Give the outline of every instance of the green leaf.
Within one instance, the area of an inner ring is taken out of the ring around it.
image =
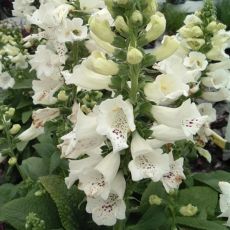
[[[22,142],[18,142],[16,145],[18,151],[21,152],[24,150],[28,143],[29,142],[20,141]]]
[[[187,189],[180,190],[177,201],[179,206],[185,206],[189,204],[192,204],[193,206],[197,206],[199,211],[204,210],[208,215],[215,216],[215,211],[218,201],[218,193],[212,189],[208,187],[204,187],[196,186],[195,187],[191,187]]]
[[[25,124],[30,118],[32,114],[32,110],[28,110],[30,111],[26,111],[22,113],[22,123]]]
[[[33,147],[39,155],[40,156],[43,158],[49,158],[57,149],[55,148],[57,147],[50,143],[41,143],[33,145]]]
[[[218,185],[219,181],[223,181],[230,182],[230,173],[225,171],[223,171],[219,170],[221,171],[216,171],[208,173],[198,173],[193,175],[193,178],[198,181],[211,187],[217,191],[220,192],[219,186]]]
[[[51,175],[52,171],[53,173],[55,169],[57,169],[61,162],[60,156],[61,155],[56,152],[54,152],[51,157],[50,160],[49,172]]]
[[[13,199],[16,197],[18,190],[16,186],[12,184],[8,183],[1,185],[0,188],[0,207],[4,204]]]
[[[221,225],[213,221],[209,221],[194,217],[176,217],[176,223],[180,225],[189,227],[194,228],[200,230],[227,230],[228,228],[223,225]]]
[[[46,163],[45,165],[45,161],[42,158],[38,157],[31,157],[24,160],[23,159],[21,166],[19,166],[23,174],[27,177],[29,177],[34,180],[38,179],[38,177],[47,175],[48,173],[48,167]]]
[[[53,175],[51,176],[42,177],[41,176],[40,181],[55,203],[57,207],[62,224],[63,227],[67,230],[74,230],[78,229],[78,225],[76,222],[76,216],[74,216],[74,214],[77,209],[77,201],[73,202],[73,189],[77,195],[77,191],[74,186],[69,191],[64,183],[64,179],[58,176]]]
[[[22,79],[24,80],[16,81],[16,82],[13,88],[14,89],[25,89],[32,88],[32,80],[34,79]]]
[[[158,182],[159,183],[151,182],[145,190],[143,194],[141,200],[140,209],[143,213],[144,212],[150,207],[149,200],[150,195],[156,195],[160,197],[161,198],[165,198],[167,195],[164,188],[163,189],[162,183]]]
[[[36,213],[39,217],[39,218],[44,220],[46,224],[46,229],[51,229],[60,228],[61,224],[60,225],[60,221],[55,205],[48,195],[44,195],[39,197],[33,195],[29,195],[29,196],[22,198],[20,198],[10,201],[0,208],[0,220],[1,222],[5,222],[9,224],[15,228],[17,230],[25,230],[25,219],[27,215],[31,212],[32,212]]]
[[[159,206],[152,206],[154,207],[150,207],[137,224],[133,226],[128,227],[127,230],[141,230],[139,229],[148,230],[157,230],[163,225],[167,224],[167,223],[169,220],[170,219],[166,216],[164,208]]]

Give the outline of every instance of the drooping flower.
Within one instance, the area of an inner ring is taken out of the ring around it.
[[[180,158],[175,161],[174,162],[173,154],[171,153],[169,153],[170,171],[163,175],[163,176],[161,179],[161,180],[166,191],[169,193],[169,192],[179,188],[179,186],[182,182],[183,179],[185,179],[185,176],[183,172],[183,163],[184,159],[182,158]]]
[[[58,146],[61,148],[62,153],[61,157],[70,158],[74,158],[74,159],[86,153],[91,150],[101,146],[104,140],[104,137],[96,132],[97,122],[97,116],[93,113],[86,115],[79,108],[75,111],[77,112],[75,119],[76,123],[72,131],[62,137],[63,143]]]
[[[226,88],[222,88],[217,91],[213,91],[209,92],[210,91],[204,92],[202,93],[201,97],[206,100],[210,102],[217,102],[226,100],[229,101],[230,99],[230,93],[229,89]]]
[[[22,141],[27,142],[38,137],[39,136],[44,133],[44,128],[43,126],[37,127],[39,128],[35,127],[33,124],[29,127],[31,128],[29,128],[23,132],[18,136],[18,139]]]
[[[154,82],[148,83],[146,85],[144,89],[144,92],[148,100],[155,102],[157,104],[168,104],[174,101],[183,95],[188,97],[189,87],[189,86],[182,81],[181,78],[177,78],[175,74],[174,76],[170,75],[163,74],[157,76]]]
[[[91,55],[79,65],[75,66],[73,70],[73,74],[67,71],[62,71],[62,73],[65,79],[66,84],[73,84],[87,90],[96,90],[109,89],[109,85],[111,84],[111,79],[112,75],[114,75],[118,73],[119,69],[117,64],[110,60],[107,60],[105,55],[103,52],[97,51],[93,51]]]
[[[226,225],[230,227],[230,183],[221,181],[220,180],[219,185],[220,189],[222,193],[221,195],[220,193],[220,199],[219,201],[220,209],[222,213],[219,217],[227,217],[228,219]]]
[[[124,149],[128,148],[127,141],[128,134],[131,130],[132,133],[135,129],[133,109],[131,103],[122,99],[122,95],[112,99],[108,99],[104,101],[99,105],[98,110],[98,117],[97,132],[102,135],[106,135],[108,139],[110,139],[111,142],[113,146],[113,151],[116,152],[120,151]]]
[[[126,186],[125,180],[124,177],[120,171],[116,176],[111,185],[111,190],[109,195],[107,199],[105,200],[100,197],[87,197],[87,203],[86,210],[88,213],[92,213],[92,217],[94,221],[97,225],[101,225],[112,226],[115,224],[117,219],[121,219],[119,220],[125,219],[125,215],[126,207],[125,203],[123,199]]]
[[[90,169],[83,174],[79,174],[79,182],[78,187],[81,191],[82,189],[88,197],[95,197],[99,196],[103,198],[104,200],[108,199],[111,189],[111,185],[118,171],[120,164],[120,154],[118,153],[114,153],[112,152],[104,157],[95,167]]]
[[[52,51],[49,49],[44,45],[39,45],[35,53],[32,58],[29,62],[32,67],[32,69],[35,69],[37,73],[37,77],[40,79],[45,76],[46,77],[47,77],[51,76],[60,72],[60,66],[61,64],[58,55],[57,55]]]
[[[162,140],[169,140],[174,141],[182,139],[191,139],[199,130],[206,121],[208,116],[201,116],[195,103],[191,103],[191,99],[187,99],[181,106],[177,108],[172,108],[160,106],[152,106],[152,112],[153,116],[157,123],[156,125],[152,127],[153,132],[153,136],[157,139]]]
[[[38,80],[34,80],[32,83],[32,89],[34,90],[33,101],[34,104],[39,104],[48,105],[55,104],[57,100],[58,99],[54,97],[54,93],[63,85],[63,82],[61,78],[54,79],[50,77],[48,78],[49,77]]]
[[[150,178],[155,182],[159,181],[162,177],[165,174],[169,172],[169,159],[168,154],[163,154],[163,151],[160,149],[152,149],[148,142],[141,138],[139,134],[135,133],[131,143],[131,152],[133,160],[129,163],[128,167],[131,172],[133,182],[134,181],[138,181],[146,178]]]

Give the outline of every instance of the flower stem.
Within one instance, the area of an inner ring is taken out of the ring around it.
[[[113,230],[125,230],[125,220],[118,220],[116,224],[113,226]]]
[[[131,82],[130,97],[130,101],[131,99],[132,104],[136,104],[137,98],[138,88],[139,76],[140,68],[139,70],[139,65],[130,65],[129,70],[130,68],[129,75]]]
[[[214,143],[218,146],[223,149],[225,149],[227,142],[227,140],[223,138],[218,134],[212,130],[210,129],[208,129],[208,134],[211,138]]]

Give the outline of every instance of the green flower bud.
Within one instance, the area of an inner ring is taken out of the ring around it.
[[[9,129],[10,134],[14,135],[18,133],[20,131],[21,127],[21,125],[19,124],[14,124],[10,130]]]
[[[133,47],[130,47],[127,54],[127,61],[128,63],[133,65],[141,63],[142,59],[143,59],[143,55],[141,51]]]
[[[16,157],[12,157],[8,160],[8,164],[11,166],[14,166],[17,162],[17,158]]]
[[[90,29],[97,37],[106,42],[111,43],[113,42],[115,37],[115,33],[113,32],[112,31],[110,26],[108,20],[104,20],[99,18],[100,17],[94,16],[89,19],[89,23]]]
[[[66,94],[65,90],[61,90],[58,94],[57,97],[59,101],[63,101],[64,102],[68,100],[68,96]]]
[[[9,108],[9,109],[6,113],[11,117],[13,117],[15,113],[15,108]]]
[[[203,32],[199,26],[188,27],[184,26],[179,30],[180,35],[185,38],[195,38],[203,36]]]
[[[187,41],[186,42],[190,48],[194,50],[198,50],[205,44],[205,40],[200,38],[189,38],[185,40]]]
[[[143,11],[143,15],[147,16],[146,17],[146,18],[150,17],[154,14],[156,13],[157,7],[157,1],[155,0],[143,0],[145,1],[141,0],[144,2],[141,4],[145,4],[146,6],[146,7]]]
[[[118,16],[117,18],[116,16],[115,22],[115,26],[118,32],[123,33],[128,33],[129,31],[128,25],[126,23],[123,17],[122,16]]]
[[[162,201],[162,199],[156,195],[150,195],[149,198],[149,204],[152,205],[161,205]]]
[[[213,21],[209,23],[207,27],[207,30],[210,32],[214,33],[218,32],[218,31],[223,29],[224,31],[226,29],[226,25],[225,25],[221,23],[217,23],[216,21]]]
[[[193,204],[189,204],[186,206],[182,206],[179,211],[181,215],[189,217],[196,215],[198,211],[198,208],[197,207],[192,205]]]
[[[133,24],[142,25],[143,21],[143,17],[140,11],[136,10],[132,13],[131,18],[131,20]]]

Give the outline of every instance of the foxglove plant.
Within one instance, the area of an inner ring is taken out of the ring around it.
[[[210,160],[210,155],[202,148],[211,137],[222,146],[226,143],[208,127],[216,118],[216,114],[211,104],[199,104],[198,97],[213,102],[229,99],[229,59],[224,50],[228,47],[230,37],[223,24],[217,22],[213,10],[213,5],[209,0],[205,1],[204,9],[186,17],[184,24],[176,36],[165,35],[166,20],[163,14],[157,10],[157,2],[153,0],[134,1],[128,0],[64,1],[40,1],[40,7],[27,17],[29,22],[38,27],[36,34],[32,34],[25,38],[26,44],[33,44],[37,39],[38,45],[29,62],[32,70],[36,71],[37,77],[32,83],[34,105],[39,105],[39,109],[33,112],[31,126],[17,137],[20,141],[27,142],[38,137],[46,131],[50,121],[58,120],[64,129],[60,132],[55,126],[55,143],[59,142],[60,156],[69,160],[69,174],[65,179],[66,186],[70,189],[77,182],[78,187],[86,196],[86,211],[91,214],[96,225],[117,226],[125,226],[125,220],[132,212],[132,198],[135,199],[136,186],[153,182],[164,188],[162,198],[154,196],[148,203],[164,206],[170,219],[169,224],[173,229],[179,224],[175,217],[177,209],[174,199],[182,182],[190,177],[189,158],[185,153],[178,151],[177,146],[178,141],[184,141],[184,146],[192,144],[195,151]],[[188,203],[180,213],[190,213],[190,207],[196,210],[191,216],[196,215],[197,208]],[[15,50],[5,47],[13,55]],[[159,46],[156,41],[162,41]],[[154,42],[156,47],[152,48]]]

